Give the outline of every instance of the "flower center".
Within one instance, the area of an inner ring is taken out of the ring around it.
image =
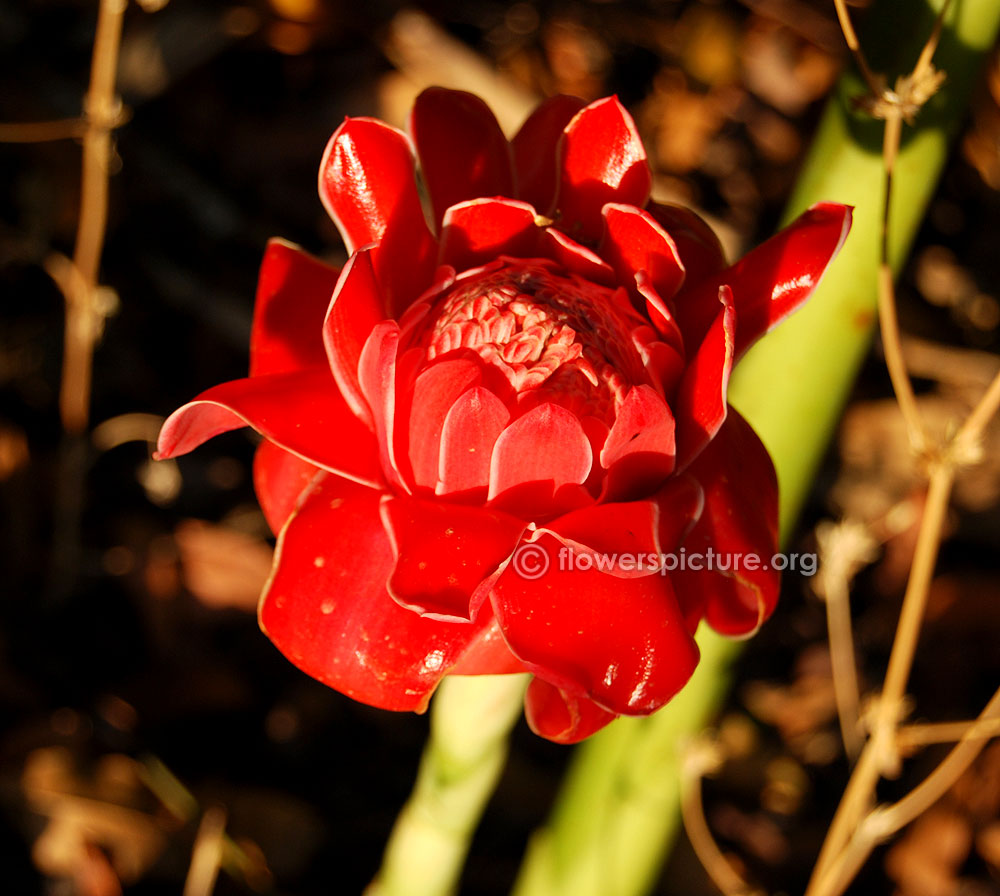
[[[559,404],[581,417],[594,416],[610,425],[630,386],[647,380],[641,359],[631,340],[631,331],[644,322],[631,308],[623,290],[613,290],[585,280],[543,260],[507,261],[502,268],[485,271],[457,283],[433,307],[421,344],[426,348],[428,361],[459,349],[470,349],[502,374],[513,390],[517,405],[522,411],[544,402]]]

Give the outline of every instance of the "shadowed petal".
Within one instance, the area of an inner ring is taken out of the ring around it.
[[[386,497],[381,504],[382,519],[391,542],[396,563],[388,584],[389,593],[401,605],[422,615],[449,621],[470,619],[470,600],[483,579],[493,574],[499,565],[509,557],[526,525],[523,521],[502,513],[481,508],[404,498]]]
[[[159,436],[157,457],[166,458],[184,454],[216,435],[245,426],[250,426],[280,447],[316,465],[358,482],[374,484],[383,480],[377,463],[377,448],[372,434],[353,414],[341,396],[328,370],[323,368],[284,374],[276,374],[233,381],[213,387],[176,411],[166,420]]]
[[[728,635],[750,635],[770,615],[776,604],[780,583],[780,572],[771,567],[772,556],[777,552],[778,494],[774,466],[765,448],[753,430],[735,410],[731,409],[722,429],[689,468],[690,474],[698,479],[705,491],[705,508],[701,518],[684,542],[687,552],[705,555],[710,547],[718,558],[712,569],[678,571],[673,573],[676,590],[687,612],[701,616],[718,632]],[[759,563],[747,559],[748,555],[759,558]]]
[[[537,257],[542,230],[536,223],[535,209],[526,203],[507,199],[477,199],[457,204],[444,213],[439,262],[461,271],[487,264],[502,255],[524,258]]]
[[[289,372],[319,365],[324,362],[322,339],[323,318],[337,282],[339,271],[284,240],[272,239],[268,243],[261,267],[257,287],[250,346],[250,376]]]
[[[542,232],[541,245],[545,255],[556,261],[568,271],[594,283],[611,287],[618,285],[613,268],[596,254],[554,227],[548,227]]]
[[[411,112],[410,127],[420,161],[421,170],[432,201],[435,221],[440,221],[450,206],[479,197],[514,196],[511,149],[492,112],[483,100],[471,93],[432,86],[419,95]]]
[[[726,265],[725,254],[717,235],[705,221],[690,209],[675,205],[650,201],[645,209],[670,236],[677,248],[686,270],[685,284],[692,286],[723,269]]]
[[[686,369],[678,388],[675,409],[677,424],[677,467],[682,470],[694,459],[720,428],[726,416],[728,383],[734,361],[734,334],[737,323],[730,291],[725,287],[720,287],[717,299],[725,305],[718,309],[715,320]]]
[[[317,467],[286,451],[269,441],[263,440],[256,450],[253,465],[253,477],[255,490],[263,512],[273,533],[278,534],[297,505],[300,496],[319,471]]]
[[[674,418],[665,400],[649,386],[641,385],[630,390],[618,413],[600,456],[600,463],[607,471],[605,500],[616,500],[653,492],[674,469],[676,451]]]
[[[373,260],[376,275],[388,301],[391,316],[397,316],[429,285],[435,266],[436,244],[425,221],[415,181],[415,160],[409,140],[403,133],[377,120],[366,118],[348,118],[331,137],[320,165],[319,180],[320,198],[337,226],[350,253],[367,244],[378,244]]]
[[[658,533],[662,551],[669,554],[677,551],[702,515],[705,501],[703,489],[697,480],[688,473],[672,475],[651,499],[659,508],[659,528]]]
[[[593,102],[577,114],[566,127],[560,146],[560,177],[557,201],[558,227],[577,241],[593,244],[600,238],[602,230],[601,208],[611,202],[643,207],[649,198],[651,176],[644,148],[630,116],[615,96]]]
[[[355,414],[366,424],[371,424],[371,411],[363,395],[358,377],[358,367],[363,347],[374,327],[387,317],[380,289],[375,278],[370,249],[363,249],[352,255],[344,269],[330,303],[322,327],[322,336],[329,366],[344,398]]]
[[[279,537],[272,575],[261,601],[259,615],[261,627],[284,655],[304,672],[358,701],[386,709],[423,711],[437,683],[462,657],[491,621],[486,613],[483,623],[447,623],[426,619],[399,606],[386,592],[385,584],[394,566],[391,547],[379,516],[380,493],[329,475],[315,482]]]
[[[583,100],[573,96],[557,95],[546,100],[530,114],[512,141],[512,145],[517,185],[516,196],[528,202],[544,213],[550,213],[555,200],[559,166],[557,147],[564,129],[585,104]]]
[[[512,652],[535,674],[572,695],[588,697],[612,714],[647,714],[661,707],[685,684],[698,662],[698,649],[688,631],[668,577],[657,574],[623,579],[591,568],[576,568],[565,559],[568,549],[558,537],[540,532],[536,540],[515,550],[515,561],[526,547],[543,551],[548,572],[533,579],[518,575],[519,563],[511,563],[494,583],[491,600],[504,636]]]
[[[611,264],[623,284],[632,284],[640,271],[646,272],[659,297],[668,300],[677,292],[684,280],[685,269],[673,240],[649,214],[632,206],[610,203],[601,210],[604,220],[604,233],[597,251],[600,256]]]
[[[672,401],[677,387],[683,375],[686,366],[683,351],[661,340],[653,329],[646,324],[633,329],[630,333],[632,344],[638,353],[650,382],[668,402]]]
[[[364,346],[359,363],[359,384],[363,395],[371,411],[382,471],[389,482],[409,491],[403,481],[396,444],[396,388],[397,356],[400,331],[396,321],[384,321],[375,327]]]
[[[588,737],[618,717],[608,712],[587,698],[575,696],[559,689],[535,676],[530,682],[525,697],[525,716],[531,730],[540,736],[559,744],[574,744]]]
[[[696,344],[718,312],[712,303],[720,285],[728,285],[732,291],[737,314],[734,361],[738,359],[759,337],[805,302],[818,285],[826,269],[843,244],[851,227],[852,211],[850,207],[833,203],[820,203],[811,207],[790,225],[734,264],[679,295],[676,302],[677,314],[688,344]]]
[[[636,290],[645,302],[645,308],[648,316],[660,337],[670,346],[679,357],[683,359],[685,353],[684,340],[671,303],[663,298],[656,290],[648,274],[641,270],[635,277]]]

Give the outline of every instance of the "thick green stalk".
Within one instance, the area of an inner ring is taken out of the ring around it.
[[[749,419],[773,455],[781,487],[781,540],[786,541],[808,492],[857,371],[868,349],[876,319],[878,254],[884,173],[881,156],[881,124],[852,111],[850,99],[865,92],[860,78],[846,74],[827,109],[786,214],[789,219],[813,202],[826,199],[856,205],[853,233],[808,306],[763,340],[740,364],[729,387],[732,403]],[[677,829],[679,797],[678,746],[707,724],[729,684],[728,667],[739,646],[703,630],[699,638],[704,655],[694,678],[666,709],[647,719],[622,719],[585,743],[578,751],[548,826],[534,835],[515,891],[518,896],[636,896],[649,891]],[[1000,27],[1000,4],[993,0],[959,0],[954,4],[934,62],[948,74],[944,87],[921,112],[916,129],[907,129],[896,169],[889,252],[895,270],[903,263],[944,163],[950,138],[963,119],[975,77]],[[933,25],[935,10],[910,2],[904,20],[896,3],[884,0],[869,11],[863,43],[873,67],[891,78],[911,70]]]
[[[441,684],[432,704],[430,738],[424,752],[413,793],[396,820],[378,875],[366,891],[366,896],[447,896],[455,892],[471,839],[484,809],[495,788],[507,756],[509,731],[520,717],[528,675],[449,677]]]

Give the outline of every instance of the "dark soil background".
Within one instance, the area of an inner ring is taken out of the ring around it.
[[[345,115],[377,114],[399,124],[412,97],[425,84],[484,85],[496,109],[516,121],[537,97],[561,91],[594,98],[616,91],[633,112],[650,150],[659,195],[690,203],[712,217],[732,254],[772,233],[823,103],[845,59],[832,5],[818,0],[591,2],[429,1],[404,13],[390,2],[171,0],[152,12],[129,4],[118,80],[130,117],[118,132],[102,281],[111,310],[95,360],[91,436],[77,450],[62,444],[57,405],[64,301],[42,266],[53,251],[71,255],[78,213],[80,148],[75,141],[0,145],[0,886],[4,893],[94,896],[176,894],[183,888],[204,810],[221,809],[246,871],[220,875],[215,893],[359,894],[377,867],[382,844],[413,779],[427,720],[368,709],[308,679],[285,661],[258,630],[253,610],[272,544],[249,482],[253,440],[246,432],[220,437],[177,463],[151,464],[150,445],[162,417],[210,385],[244,375],[257,268],[267,237],[279,234],[339,264],[345,254],[314,190],[325,141]],[[738,758],[705,787],[708,819],[724,848],[755,884],[772,893],[800,893],[847,777],[833,706],[823,607],[802,578],[789,577],[782,607],[742,656],[719,730]],[[899,293],[909,356],[926,413],[939,422],[963,413],[999,367],[1000,67],[994,57],[919,237]],[[864,683],[877,687],[888,654],[923,493],[877,352],[866,368],[804,518],[799,549],[812,549],[815,523],[845,514],[869,523],[885,545],[854,589],[856,636]],[[961,477],[913,681],[917,718],[934,721],[972,718],[1000,682],[1000,433],[992,429],[984,463]],[[939,805],[871,860],[851,892],[938,896],[1000,894],[1000,745],[994,744]],[[39,121],[78,116],[90,64],[97,4],[80,0],[0,0],[0,122]],[[545,819],[569,752],[532,736],[519,726],[509,767],[474,845],[462,892],[490,896],[510,890],[528,834]],[[683,841],[656,892],[688,896],[714,892]],[[939,749],[921,752],[881,796],[899,796],[932,767]],[[82,487],[79,525],[72,500]]]

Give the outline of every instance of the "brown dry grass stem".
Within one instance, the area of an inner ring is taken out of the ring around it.
[[[713,773],[722,763],[721,746],[706,736],[696,739],[685,751],[681,771],[681,813],[686,833],[696,855],[711,879],[725,896],[762,896],[759,892],[750,887],[735,870],[720,849],[711,832],[705,816],[702,795],[702,781],[705,776]]]
[[[226,816],[225,811],[219,807],[213,807],[206,810],[201,818],[183,891],[183,896],[211,896],[218,876],[223,857]]]
[[[872,94],[877,95],[881,92],[882,88],[880,81],[869,67],[852,24],[847,8],[845,0],[835,0],[835,5],[838,18],[845,41],[854,58],[860,72]]]
[[[105,238],[108,203],[108,184],[113,155],[113,131],[125,121],[124,110],[115,89],[123,19],[128,0],[100,0],[95,38],[92,54],[90,79],[81,117],[51,121],[0,124],[0,143],[29,143],[73,139],[82,140],[82,175],[76,241],[72,260],[54,252],[45,260],[45,268],[63,294],[65,301],[64,353],[59,399],[60,415],[64,430],[71,435],[79,435],[87,429],[89,418],[93,350],[109,307],[98,284],[99,266]]]
[[[1000,374],[993,381],[974,410],[945,445],[929,445],[902,353],[888,245],[893,176],[904,120],[908,120],[942,81],[931,65],[948,5],[946,0],[912,74],[899,80],[895,91],[885,90],[884,79],[871,73],[851,24],[844,0],[835,0],[845,38],[873,95],[866,104],[872,114],[885,120],[883,151],[885,183],[879,277],[879,314],[887,366],[913,449],[928,465],[929,481],[926,503],[888,667],[868,738],[853,771],[817,861],[806,896],[837,896],[849,885],[874,848],[934,803],[965,772],[988,738],[998,733],[997,720],[1000,715],[1000,690],[994,696],[975,723],[900,728],[905,698],[957,467],[978,459],[981,433],[1000,406]],[[875,789],[880,777],[898,775],[901,749],[951,738],[960,740],[941,764],[913,791],[893,806],[875,808]],[[831,649],[845,638],[842,615],[831,618]],[[846,574],[827,584],[828,589],[839,582],[846,588]],[[853,744],[845,729],[845,745],[850,753]]]
[[[863,742],[860,720],[860,694],[850,615],[849,591],[851,582],[858,571],[874,559],[876,544],[867,527],[862,522],[846,520],[840,523],[829,523],[819,526],[816,534],[821,561],[816,588],[825,602],[834,691],[841,734],[847,756],[853,760],[859,755]]]
[[[235,840],[225,831],[226,813],[222,806],[208,807],[202,812],[195,797],[162,761],[155,756],[147,755],[139,762],[142,780],[170,815],[183,824],[189,824],[201,811],[202,815],[193,849],[183,896],[198,896],[211,892],[220,870],[236,880],[244,883],[252,892],[270,892],[273,883],[271,873],[260,851],[256,849],[249,850]]]
[[[912,724],[902,727],[897,734],[897,742],[902,753],[903,752],[934,744],[953,743],[965,738],[972,739],[1000,737],[1000,717],[990,717],[985,719],[981,718],[976,720],[953,722],[918,724]]]
[[[0,123],[0,143],[36,143],[79,138],[83,136],[86,130],[86,123],[81,117],[50,121],[15,123]]]
[[[998,688],[975,723],[967,725],[958,743],[928,777],[903,798],[894,804],[873,809],[856,826],[836,861],[827,864],[822,872],[817,866],[817,874],[806,893],[829,894],[841,894],[854,878],[875,847],[910,823],[942,797],[974,761],[989,735],[984,736],[978,731],[1000,720],[1000,690]]]
[[[66,310],[63,369],[60,391],[60,413],[64,428],[68,433],[81,433],[87,428],[89,416],[93,350],[100,328],[98,284],[99,265],[105,237],[108,201],[108,180],[113,148],[112,138],[113,130],[121,120],[121,102],[114,91],[123,19],[127,0],[101,0],[92,59],[90,84],[84,102],[84,121],[81,195],[78,228],[73,258],[74,274],[58,281],[65,294]]]

